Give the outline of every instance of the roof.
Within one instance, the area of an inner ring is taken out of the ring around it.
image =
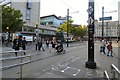
[[[57,17],[57,16],[53,14],[54,15],[51,15],[40,17],[41,19],[44,18],[48,17],[52,17],[52,16],[59,20],[67,20],[65,19],[61,19]]]
[[[41,29],[43,29],[55,31],[58,29],[56,28],[55,28],[48,26],[39,25],[38,27]],[[33,27],[34,29],[36,24],[32,23],[27,23],[23,25],[31,27]]]

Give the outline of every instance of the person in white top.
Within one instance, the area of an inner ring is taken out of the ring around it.
[[[102,44],[100,48],[100,54],[102,51],[105,55],[106,54],[105,51],[106,44],[104,40],[102,40]]]

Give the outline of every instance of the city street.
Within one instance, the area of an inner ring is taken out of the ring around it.
[[[59,54],[59,55],[56,53],[50,53],[50,48],[44,50],[47,50],[45,51],[35,51],[34,47],[29,50],[29,52],[27,49],[27,54],[30,54],[31,56],[31,62],[27,64],[23,65],[23,74],[22,74],[24,78],[101,78],[103,77],[103,73],[106,69],[110,76],[111,76],[110,70],[111,72],[110,66],[111,64],[115,64],[118,68],[118,49],[115,45],[114,49],[113,47],[114,57],[109,57],[103,54],[100,54],[99,51],[99,47],[100,43],[98,42],[95,43],[95,61],[97,64],[97,68],[92,70],[85,67],[85,62],[87,59],[87,42],[80,42],[78,43],[71,43],[70,46],[72,47],[67,48],[65,45],[65,50],[68,52],[65,54]],[[19,76],[18,72],[20,71],[20,67],[18,65],[17,67],[13,67],[5,70],[3,70],[3,78],[19,78]],[[3,66],[11,64],[18,63],[20,62],[20,59],[14,59],[16,60],[12,60],[3,62]],[[4,56],[2,57],[14,56],[15,58],[15,55],[13,54],[2,55]],[[23,60],[26,61],[30,59],[26,58]],[[33,44],[32,46],[34,46]],[[12,75],[11,73],[12,71]],[[107,53],[107,50],[106,51]]]
[[[1,71],[0,72],[1,78],[5,79],[22,80],[23,78],[27,79],[52,78],[77,78],[81,80],[81,78],[86,78],[91,80],[95,79],[96,80],[99,78],[103,80],[105,79],[108,80],[120,80],[120,53],[119,55],[120,47],[120,0],[107,0],[103,1],[97,0],[81,0],[83,1],[77,0],[57,0],[59,1],[53,0],[0,0],[0,25],[1,29],[0,38],[0,61],[1,65],[0,67]]]

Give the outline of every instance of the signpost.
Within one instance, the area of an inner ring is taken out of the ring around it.
[[[106,20],[112,20],[112,16],[107,17],[99,18],[99,21]]]
[[[95,69],[96,67],[96,62],[94,62],[94,0],[89,0],[89,6],[87,11],[88,13],[88,17],[89,15],[88,20],[88,60],[86,62],[86,67],[91,69]]]

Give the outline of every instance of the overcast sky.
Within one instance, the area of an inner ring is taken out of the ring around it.
[[[69,7],[70,15],[71,16],[72,16],[73,21],[74,19],[74,24],[83,24],[81,25],[87,24],[88,16],[87,10],[88,8],[88,1],[90,0],[31,0],[34,2],[41,1],[40,16],[45,16],[55,14],[56,16],[60,16],[65,17],[67,14],[67,10]],[[99,17],[103,16],[102,15],[102,7],[103,5],[105,9],[103,10],[106,12],[117,10],[118,10],[118,2],[120,1],[120,0],[94,0],[95,2],[95,19],[99,20]],[[117,12],[111,13],[107,13],[103,14],[106,16],[104,17],[112,16],[113,19],[111,20],[115,21],[118,20],[118,11]],[[23,2],[26,0],[12,0],[12,1],[16,1],[20,2],[23,1]],[[73,13],[77,11],[78,11],[80,12],[78,13]],[[10,1],[11,0],[4,0],[6,1]],[[0,2],[3,1],[3,0],[0,0]]]
[[[67,11],[68,7],[70,11],[70,16],[72,16],[73,21],[74,19],[74,24],[83,24],[81,25],[87,24],[88,16],[87,10],[88,8],[88,0],[41,0],[41,14],[39,15],[44,16],[54,14],[57,16],[63,16],[63,17],[67,15]],[[104,6],[105,10],[105,12],[113,11],[114,10],[118,10],[118,3],[120,0],[94,0],[95,2],[95,19],[100,19],[98,18],[102,16],[102,6]],[[106,18],[108,16],[112,16],[114,21],[117,20],[118,20],[118,12],[113,12],[115,13],[105,13]],[[72,12],[77,12],[75,11],[79,11],[79,13],[74,13]]]

